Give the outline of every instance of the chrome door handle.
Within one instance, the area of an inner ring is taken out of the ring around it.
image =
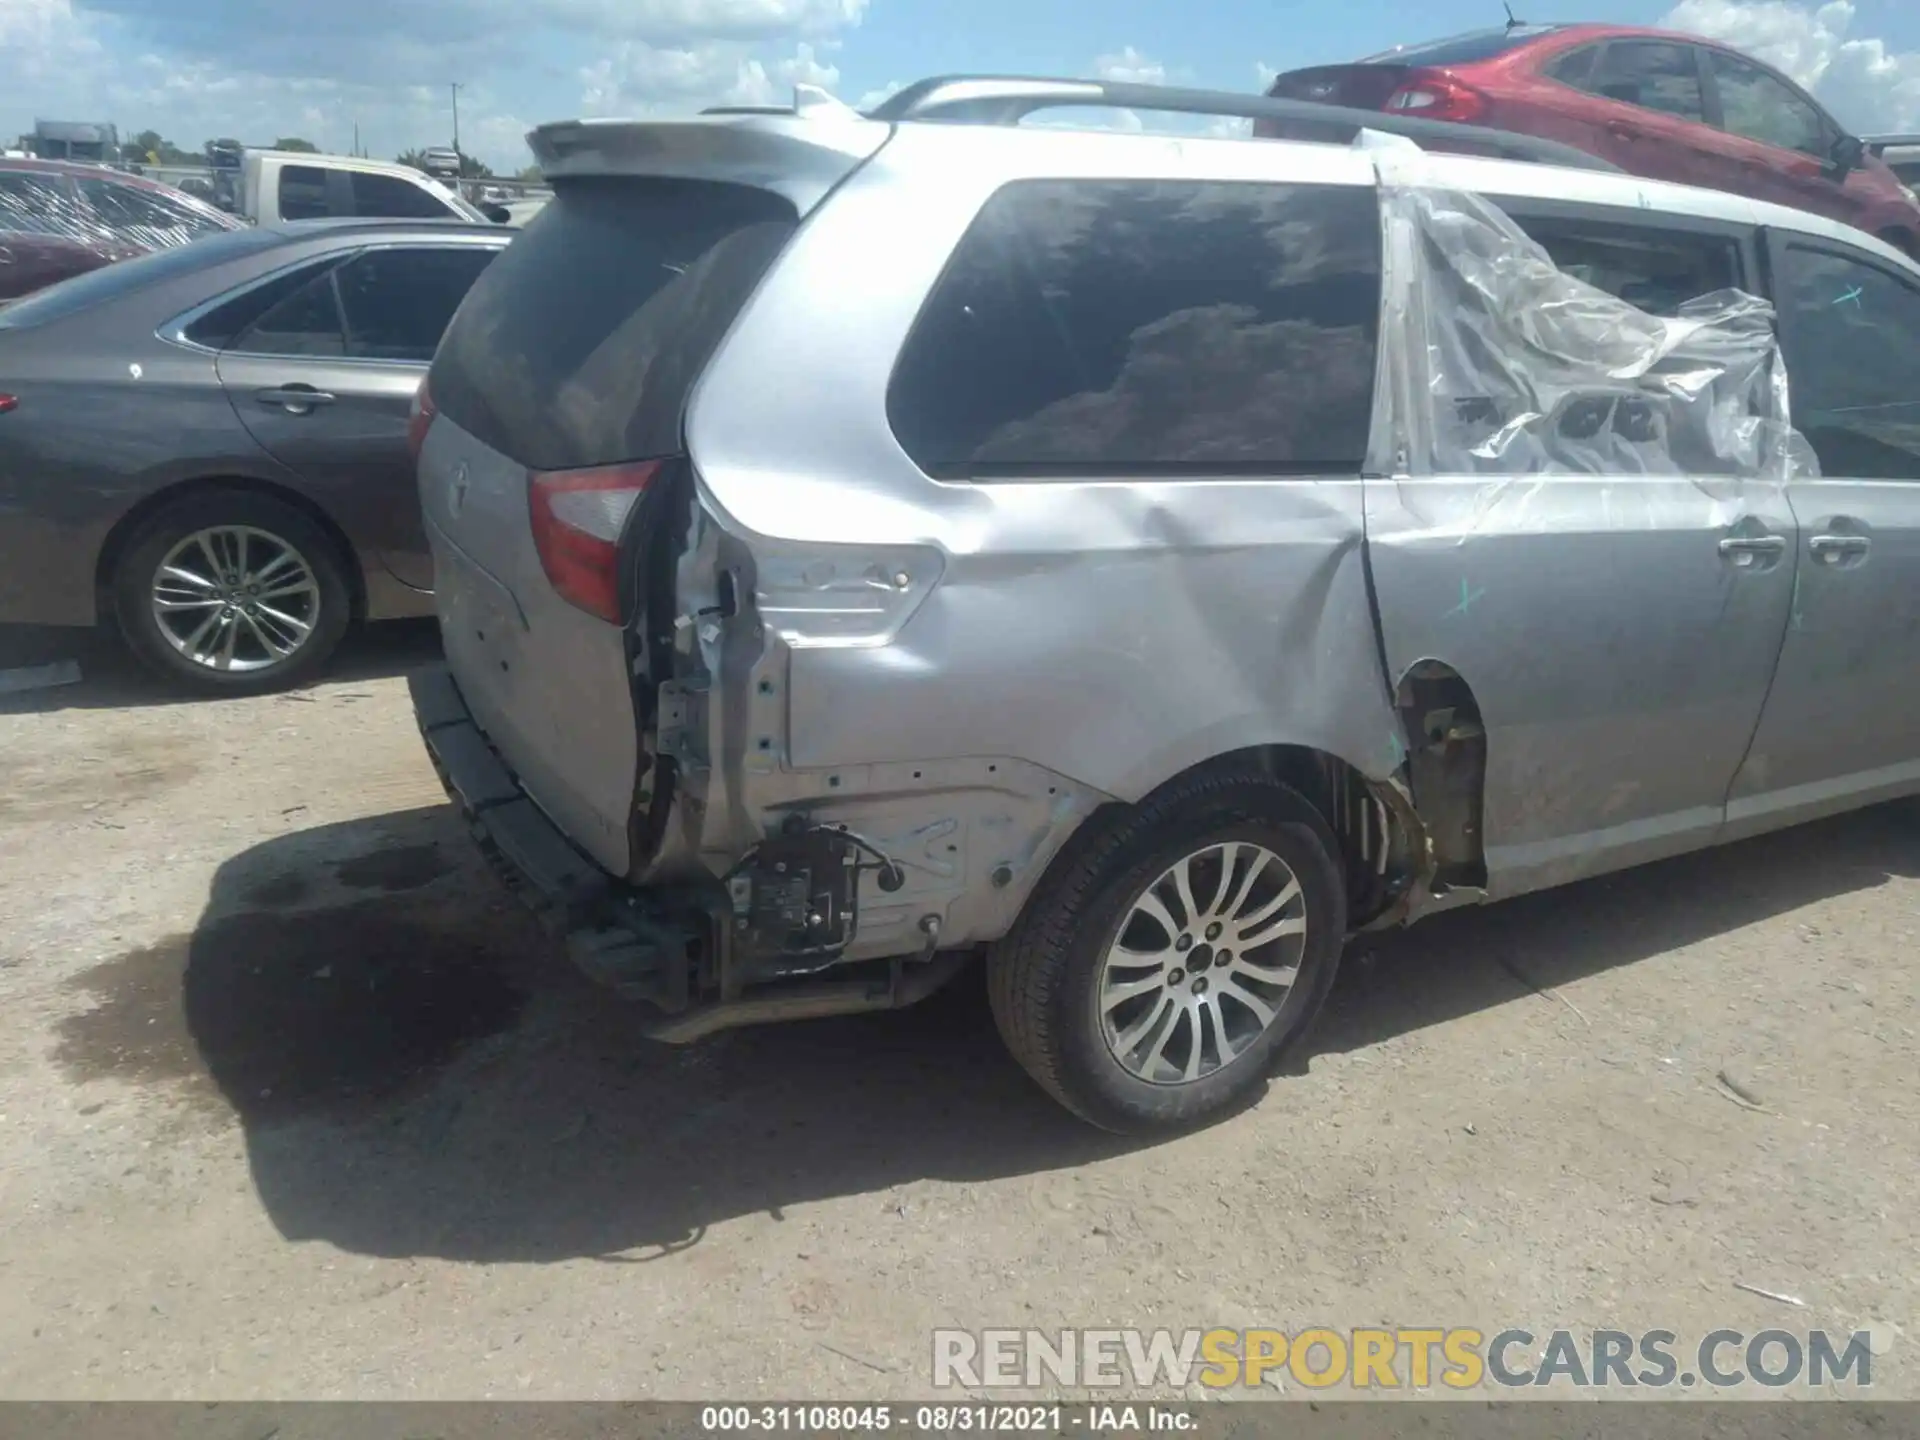
[[[1821,534],[1810,537],[1809,546],[1812,553],[1830,564],[1846,557],[1865,554],[1871,549],[1870,537],[1854,535]]]
[[[1784,537],[1776,535],[1738,536],[1724,538],[1719,541],[1719,552],[1724,556],[1734,557],[1739,564],[1750,563],[1751,557],[1758,555],[1779,555],[1785,550],[1786,544]]]
[[[317,406],[333,403],[336,398],[333,394],[304,386],[292,385],[284,387],[264,389],[256,392],[256,400],[263,405],[280,407],[296,414],[305,414]]]

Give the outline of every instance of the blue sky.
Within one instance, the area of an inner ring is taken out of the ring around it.
[[[1253,91],[1268,70],[1328,62],[1501,22],[1499,0],[1273,0],[1257,5],[1195,5],[1186,0],[554,0],[35,0],[0,0],[0,138],[21,133],[36,117],[115,121],[125,133],[150,127],[189,147],[220,134],[259,144],[292,133],[344,150],[356,133],[379,156],[451,138],[448,81],[460,81],[462,147],[502,169],[526,162],[522,133],[536,122],[580,114],[671,114],[714,102],[784,100],[796,80],[824,85],[856,104],[925,74],[962,70],[1095,74]],[[1856,129],[1920,128],[1920,0],[1515,0],[1522,19],[1664,24],[1726,38],[1778,64],[1815,89]]]

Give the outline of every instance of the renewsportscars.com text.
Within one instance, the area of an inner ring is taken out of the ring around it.
[[[1050,1385],[1088,1388],[1181,1389],[1193,1383],[1212,1389],[1281,1385],[1373,1391],[1400,1389],[1633,1389],[1842,1387],[1864,1391],[1872,1385],[1872,1352],[1867,1332],[1715,1330],[1689,1343],[1667,1329],[1642,1332],[1455,1328],[1311,1328],[1290,1333],[1275,1329],[1143,1330],[936,1330],[933,1337],[932,1380],[935,1388],[1034,1388]]]

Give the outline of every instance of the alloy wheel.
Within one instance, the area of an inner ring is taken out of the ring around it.
[[[149,601],[159,634],[184,658],[206,669],[229,672],[255,672],[288,662],[307,644],[321,616],[321,591],[311,564],[291,543],[265,530],[241,524],[201,528],[181,540],[164,557],[153,577]]]
[[[1298,977],[1309,922],[1299,879],[1277,854],[1257,844],[1236,841],[1198,849],[1172,865],[1138,895],[1123,917],[1104,956],[1096,994],[1102,1032],[1114,1058],[1133,1077],[1154,1085],[1181,1085],[1201,1079],[1235,1062],[1274,1024]]]

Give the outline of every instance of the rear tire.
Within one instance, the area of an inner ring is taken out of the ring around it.
[[[1278,1056],[1306,1032],[1332,986],[1345,936],[1346,903],[1334,837],[1319,812],[1296,792],[1271,776],[1242,772],[1202,774],[1176,783],[1131,810],[1095,818],[1049,871],[1010,934],[989,952],[987,981],[996,1023],[1017,1061],[1060,1103],[1095,1126],[1122,1134],[1185,1129],[1231,1111],[1261,1087]]]
[[[345,568],[333,538],[297,508],[263,494],[236,491],[194,496],[168,506],[145,522],[122,553],[111,578],[114,611],[123,637],[139,659],[169,681],[202,694],[249,695],[284,689],[314,675],[330,656],[349,626],[351,599]]]

